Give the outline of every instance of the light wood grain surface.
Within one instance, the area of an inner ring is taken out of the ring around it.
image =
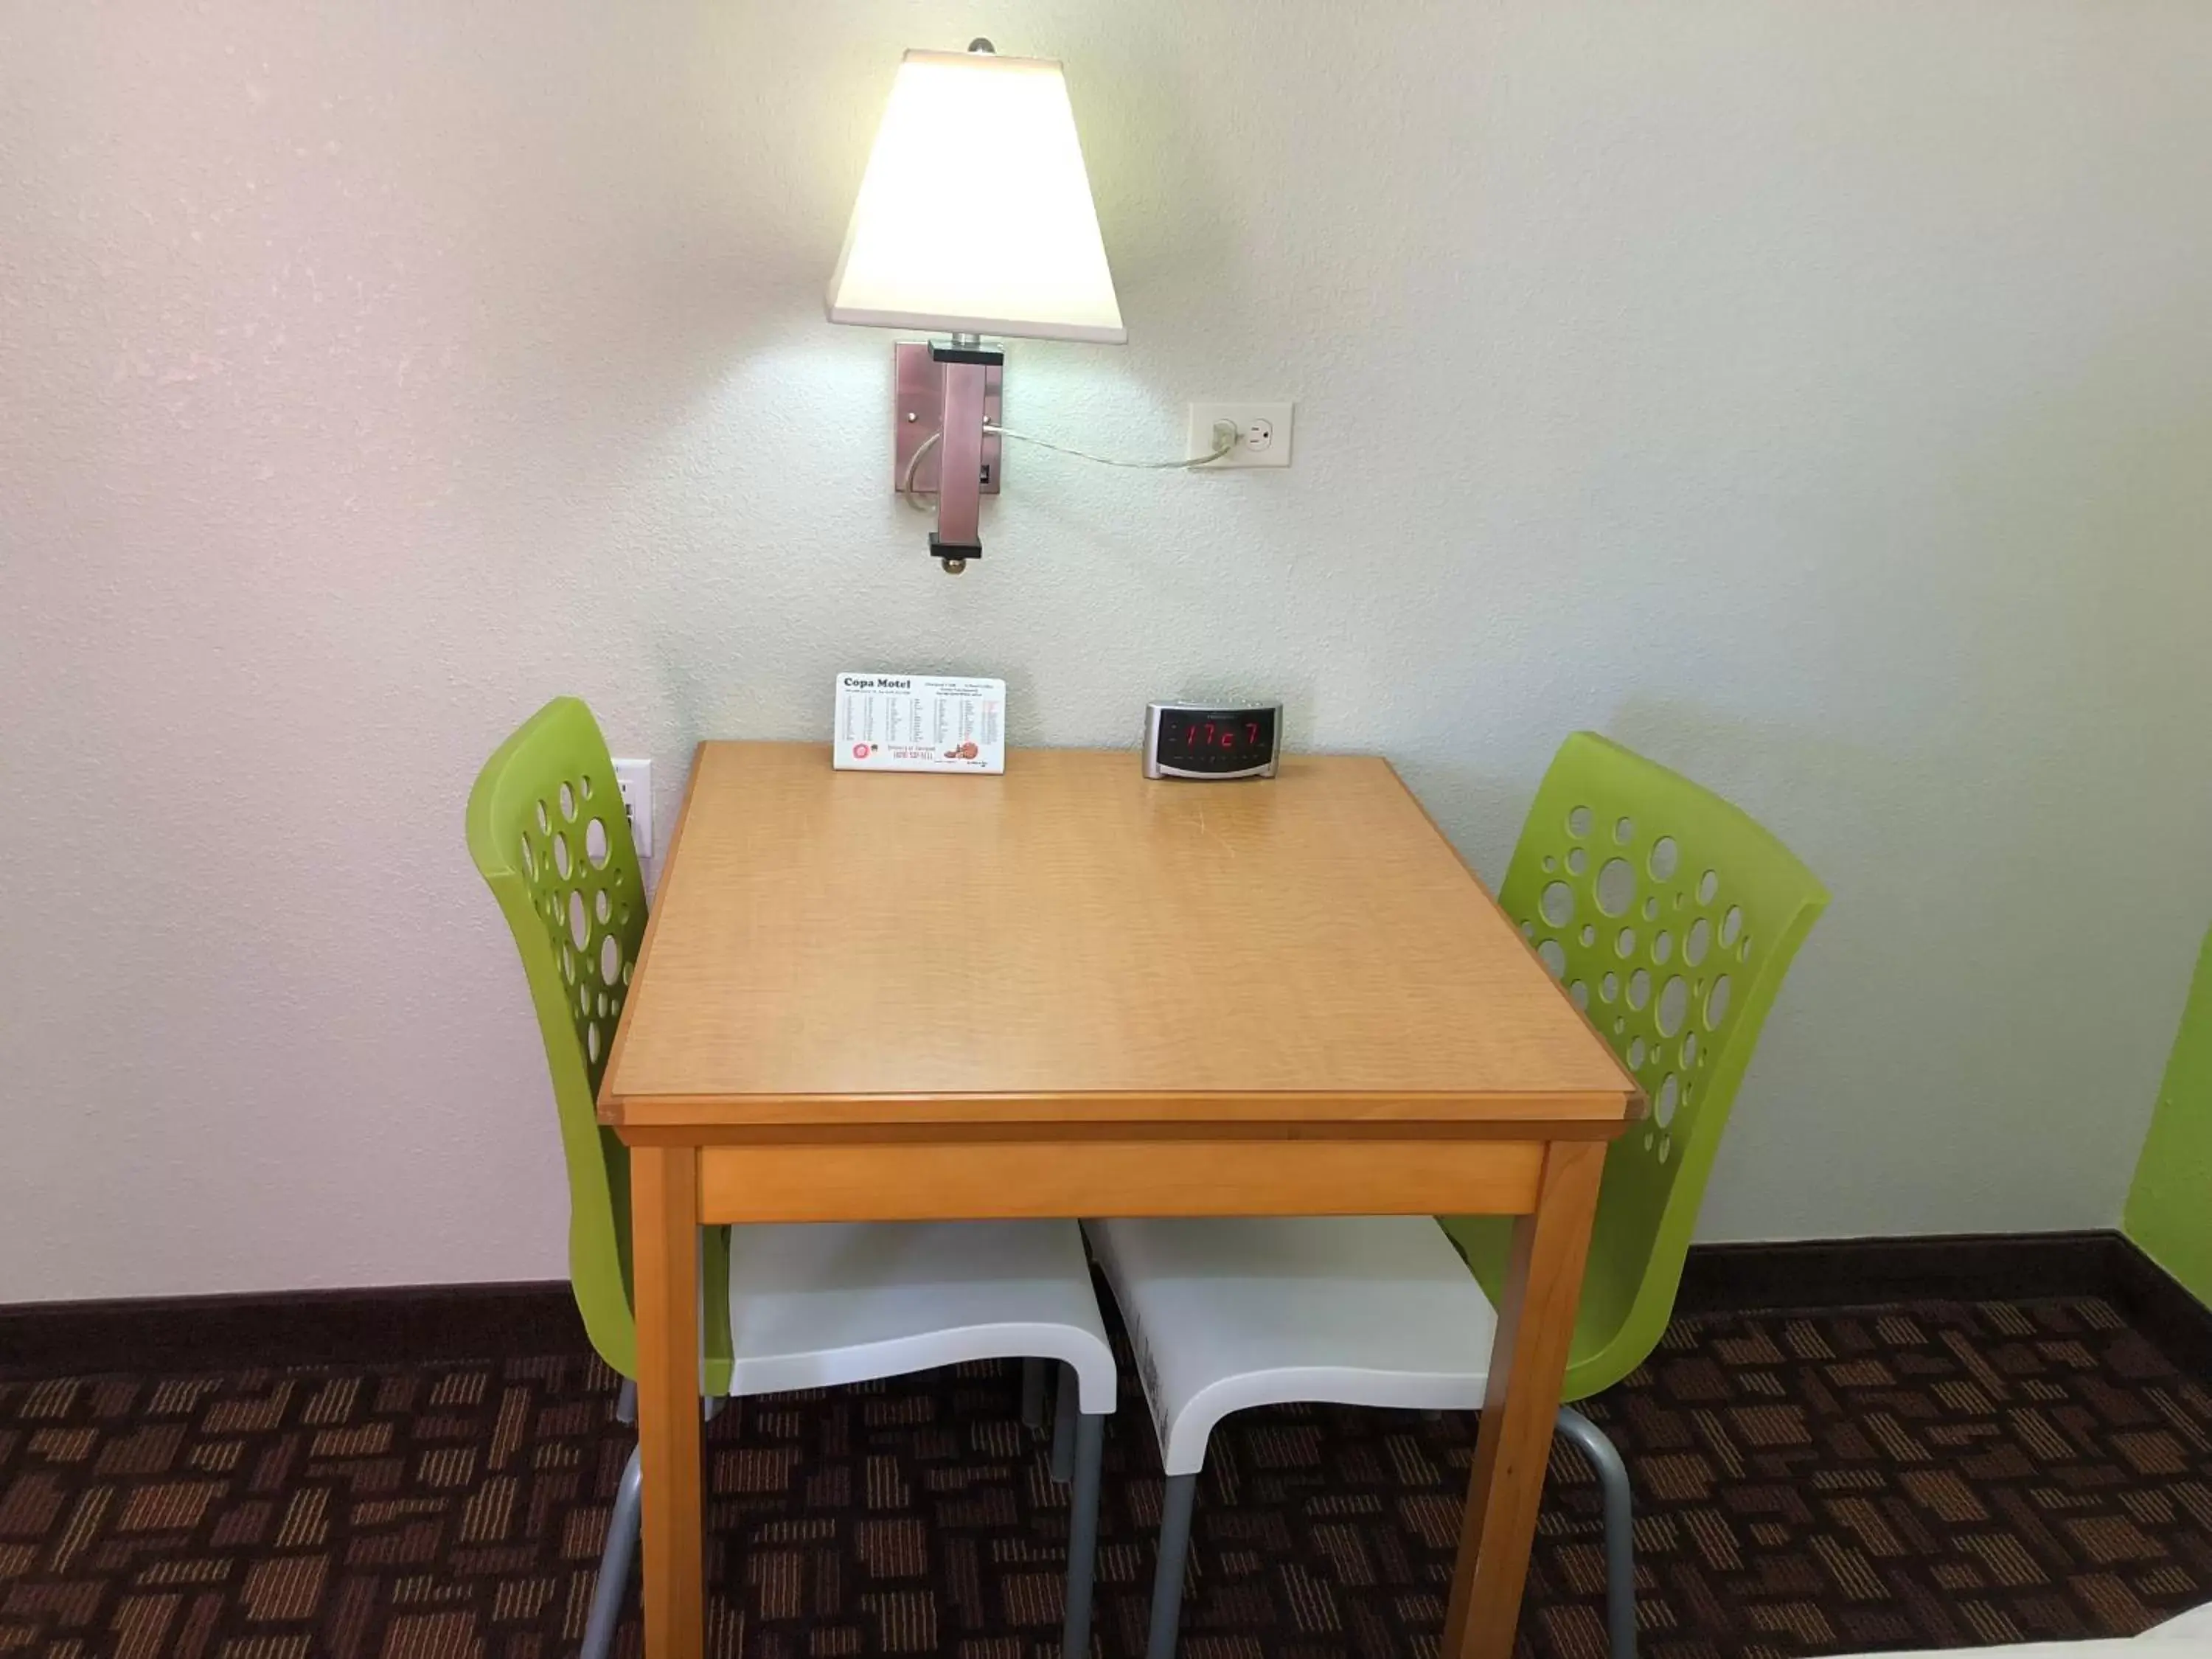
[[[601,1096],[602,1115],[616,1124],[1176,1117],[1211,1096],[1230,1118],[1622,1120],[1638,1099],[1632,1085],[1384,762],[1362,757],[1291,757],[1276,780],[1218,785],[1145,780],[1130,751],[1018,750],[1001,778],[838,773],[821,744],[703,744]]]
[[[981,1215],[1040,1217],[1237,1214],[1522,1213],[1537,1203],[1545,1142],[1406,1138],[1345,1141],[1115,1139],[1088,1142],[1037,1139],[745,1144],[707,1147],[701,1154],[701,1219],[715,1222],[962,1219]]]
[[[1601,1146],[1561,1141],[1547,1151],[1535,1211],[1516,1218],[1502,1296],[1442,1644],[1443,1659],[1505,1659],[1512,1651],[1564,1375],[1572,1339],[1606,1153]]]
[[[644,1486],[641,1521],[645,1570],[642,1599],[645,1649],[653,1658],[697,1654],[703,1595],[702,1486],[697,1322],[698,1155],[689,1147],[639,1149],[631,1157],[633,1251],[636,1322],[639,1445]]]

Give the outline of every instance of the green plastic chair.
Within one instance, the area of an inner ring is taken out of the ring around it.
[[[1582,1401],[1628,1377],[1654,1351],[1668,1322],[1706,1184],[1740,1083],[1791,961],[1829,901],[1826,889],[1784,844],[1744,811],[1698,784],[1593,732],[1567,738],[1542,781],[1498,895],[1502,905],[1648,1093],[1651,1115],[1613,1144],[1607,1158],[1563,1400]],[[1563,1411],[1559,1427],[1586,1451],[1606,1487],[1610,1615],[1615,1655],[1632,1653],[1634,1622],[1629,1495],[1625,1468],[1600,1429],[1580,1413]],[[1512,1223],[1504,1217],[1439,1218],[1494,1303],[1504,1285]]]
[[[555,1097],[570,1194],[569,1273],[572,1292],[593,1350],[625,1380],[617,1413],[621,1421],[634,1421],[636,1340],[633,1312],[627,1147],[596,1119],[595,1100],[645,928],[647,905],[640,868],[605,741],[587,706],[574,697],[550,701],[500,746],[483,768],[467,802],[466,830],[471,856],[507,920],[532,991]],[[641,1486],[634,1453],[618,1489],[581,1652],[589,1659],[611,1652],[635,1553]],[[702,1395],[717,1401],[729,1393],[732,1364],[728,1317],[728,1232],[702,1229]]]
[[[636,855],[604,739],[586,704],[565,696],[550,702],[492,754],[469,797],[466,822],[470,853],[513,930],[535,1005],[554,1091],[570,1190],[569,1270],[573,1293],[593,1349],[623,1378],[635,1379],[635,1333],[632,1310],[627,1148],[597,1120],[595,1098],[645,927],[647,904]],[[727,1232],[713,1228],[702,1232],[703,1394],[719,1399],[730,1387],[731,1347],[727,1318]]]
[[[740,1287],[762,1317],[740,1364],[730,1327],[731,1230],[701,1228],[702,1392],[713,1407],[730,1395],[866,1379],[978,1358],[1022,1358],[1024,1419],[1035,1429],[1043,1419],[1044,1359],[1057,1350],[1061,1364],[1052,1455],[1053,1479],[1073,1483],[1063,1644],[1071,1653],[1087,1650],[1104,1420],[1115,1395],[1113,1359],[1073,1222],[1018,1221],[746,1228]],[[471,856],[508,921],[532,990],[556,1099],[570,1190],[569,1279],[590,1342],[625,1382],[616,1415],[634,1420],[636,1339],[633,1316],[627,1148],[596,1120],[595,1099],[645,931],[647,904],[635,853],[604,739],[583,702],[559,697],[532,715],[487,762],[470,796],[465,823]],[[634,1451],[620,1481],[580,1652],[586,1659],[611,1653],[638,1539],[641,1465]],[[854,1307],[856,1289],[872,1297],[872,1314]]]
[[[2205,1201],[2212,1188],[2212,933],[2208,933],[2202,947],[2181,1022],[2124,1212],[2123,1231],[2200,1301],[2212,1303],[2212,1215]]]
[[[1726,800],[1604,738],[1578,732],[1565,742],[1543,781],[1500,894],[1503,906],[1650,1094],[1654,1111],[1608,1149],[1565,1398],[1579,1399],[1620,1381],[1645,1359],[1665,1329],[1705,1182],[1735,1092],[1790,961],[1827,901],[1820,884],[1776,839]],[[1232,1412],[1293,1400],[1389,1407],[1468,1407],[1483,1398],[1513,1223],[1503,1218],[1101,1218],[1085,1226],[1130,1333],[1160,1440],[1164,1481],[1147,1659],[1173,1659],[1196,1486],[1215,1425]],[[1615,1659],[1632,1659],[1635,1649],[1632,1507],[1627,1474],[1615,1448],[1587,1417],[1563,1408],[1557,1426],[1590,1456],[1605,1494],[1609,1633]]]

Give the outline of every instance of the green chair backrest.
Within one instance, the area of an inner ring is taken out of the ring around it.
[[[605,741],[587,706],[565,696],[549,702],[513,734],[486,763],[470,795],[466,821],[469,851],[509,923],[532,992],[552,1082],[570,1188],[569,1265],[573,1291],[593,1347],[618,1373],[635,1376],[635,1338],[631,1293],[628,1157],[621,1140],[597,1121],[595,1102],[645,929],[647,906],[640,868]],[[709,1392],[721,1393],[727,1383],[726,1232],[714,1228],[705,1232]]]
[[[2212,933],[2208,933],[2201,951],[2177,1038],[2161,1082],[2158,1101],[2124,1212],[2123,1231],[2201,1301],[2212,1304]]]
[[[1825,889],[1780,842],[1740,809],[1692,781],[1592,732],[1576,732],[1564,742],[1540,787],[1498,896],[1501,904],[1645,1090],[1652,1111],[1609,1149],[1564,1397],[1581,1400],[1624,1378],[1649,1356],[1666,1328],[1711,1164],[1739,1083],[1790,961],[1828,901]],[[1443,1224],[1494,1300],[1502,1290],[1511,1222],[1503,1218],[1445,1218]]]

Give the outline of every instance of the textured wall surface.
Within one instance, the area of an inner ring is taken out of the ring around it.
[[[1147,696],[1252,688],[1284,695],[1297,743],[1389,754],[1480,869],[1497,872],[1557,737],[1592,725],[1710,781],[1775,825],[1836,894],[1771,1024],[1716,1176],[1705,1231],[1735,1237],[2112,1224],[2212,899],[2212,9],[2191,0],[1841,0],[1381,6],[1036,3],[324,4],[0,2],[0,744],[9,810],[0,874],[0,1299],[556,1274],[564,1207],[550,1104],[520,974],[462,848],[460,806],[478,760],[548,694],[587,696],[622,751],[655,756],[665,813],[701,735],[825,736],[834,670],[907,665],[1004,674],[1021,743],[1126,743]],[[977,568],[947,580],[886,488],[889,336],[826,325],[819,299],[898,50],[973,35],[1066,58],[1132,343],[1015,348],[1007,419],[1043,434],[1138,456],[1174,451],[1192,397],[1295,397],[1297,462],[1288,472],[1150,477],[1017,452]]]

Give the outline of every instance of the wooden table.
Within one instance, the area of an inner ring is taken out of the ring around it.
[[[1445,1659],[1505,1659],[1510,1650],[1607,1143],[1641,1109],[1637,1088],[1382,760],[1297,756],[1269,782],[1145,781],[1130,751],[1032,750],[1011,754],[1004,777],[836,773],[823,744],[702,744],[600,1096],[600,1115],[631,1148],[647,1650],[653,1659],[693,1659],[703,1633],[696,1228],[750,1221],[1162,1214],[1493,1212],[1519,1217],[1443,1644]]]

